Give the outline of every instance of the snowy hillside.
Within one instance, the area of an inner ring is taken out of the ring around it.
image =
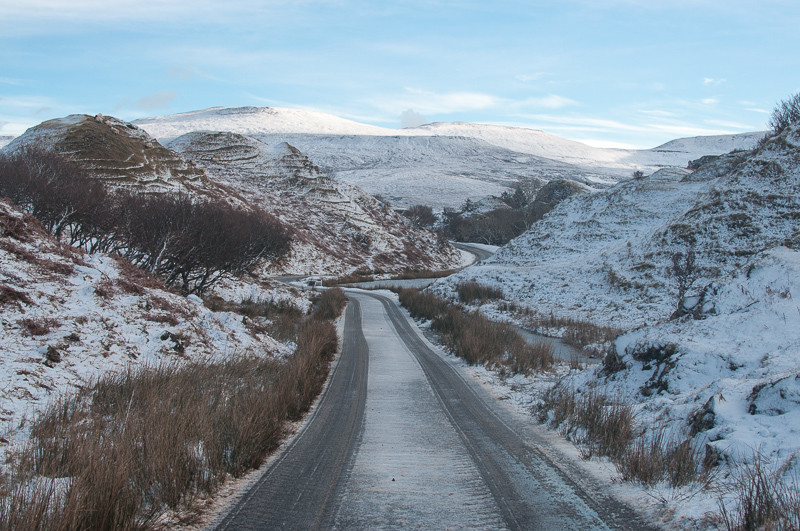
[[[207,109],[165,116],[140,119],[132,122],[160,140],[167,142],[191,131],[228,131],[247,135],[300,133],[309,134],[358,135],[375,135],[396,134],[396,131],[359,123],[321,112],[296,109],[261,107],[215,107]]]
[[[435,291],[454,297],[457,282],[470,279],[503,289],[503,297],[542,315],[553,314],[623,329],[625,333],[616,339],[605,365],[570,372],[558,379],[563,388],[621,398],[634,405],[638,428],[649,438],[661,433],[675,442],[689,439],[706,463],[721,464],[720,480],[733,482],[741,464],[764,458],[766,470],[796,484],[798,475],[800,400],[800,308],[796,299],[800,286],[800,128],[796,124],[769,140],[755,152],[729,155],[710,162],[696,171],[670,169],[590,195],[578,195],[564,201],[529,230],[486,260],[432,286]],[[717,510],[717,495],[731,508],[737,503],[723,488],[720,492],[694,492],[690,504],[671,503],[672,516],[702,519],[705,512]],[[690,494],[661,491],[657,495],[673,501]],[[489,305],[483,311],[502,317],[501,305]],[[534,384],[528,402],[542,397]]]
[[[0,148],[2,148],[11,142],[15,137],[13,136],[0,135]]]
[[[651,150],[625,150],[596,148],[533,129],[466,123],[436,123],[415,128],[391,129],[364,125],[319,112],[274,108],[243,107],[239,108],[214,108],[188,113],[137,120],[136,124],[164,142],[191,131],[228,131],[258,138],[269,144],[286,141],[306,153],[317,166],[341,179],[360,186],[368,192],[391,198],[401,206],[421,203],[436,207],[456,207],[468,198],[474,200],[510,189],[516,181],[533,179],[542,184],[554,178],[567,178],[588,184],[595,188],[603,188],[629,177],[636,168],[650,173],[661,167],[685,167],[689,161],[707,155],[724,153],[739,147],[752,147],[760,135],[756,133],[723,137],[701,137],[679,140]]]
[[[182,136],[170,143],[170,147],[202,166],[212,175],[223,179],[236,193],[273,214],[294,231],[292,248],[288,256],[270,266],[270,272],[286,274],[335,274],[350,273],[357,270],[450,269],[459,266],[460,254],[446,242],[440,242],[431,231],[411,229],[399,215],[356,187],[329,179],[298,149],[284,142],[271,146],[249,137],[231,133],[207,133],[197,132]]]
[[[404,208],[417,204],[425,204],[436,209],[447,207],[457,209],[467,199],[476,201],[491,195],[498,196],[514,187],[520,181],[527,182],[532,180],[541,184],[556,179],[570,179],[597,188],[604,188],[616,182],[615,178],[602,173],[560,162],[491,145],[475,138],[442,136],[368,136],[288,135],[271,134],[253,136],[267,143],[275,143],[285,140],[305,153],[326,172],[367,191],[390,200],[393,206]]]
[[[240,135],[188,135],[175,140],[170,146],[187,156],[164,147],[142,129],[114,118],[102,116],[73,115],[62,119],[51,120],[29,130],[6,147],[5,152],[13,153],[24,148],[52,150],[65,154],[94,176],[103,179],[111,186],[129,188],[145,193],[168,192],[225,201],[239,208],[264,210],[278,217],[294,233],[291,254],[269,268],[269,273],[320,274],[340,274],[366,268],[396,272],[410,268],[429,269],[450,269],[460,264],[460,254],[445,242],[440,244],[432,233],[408,228],[404,220],[356,187],[328,179],[300,152],[284,143],[274,147]]]
[[[633,284],[621,286],[617,280],[623,263],[633,272],[640,265],[629,262],[632,250],[646,244],[658,230],[693,206],[698,196],[710,188],[707,182],[681,182],[691,172],[680,169],[664,169],[644,179],[624,182],[605,192],[578,195],[564,201],[528,231],[500,249],[493,257],[463,271],[451,279],[436,284],[441,292],[449,291],[461,280],[472,279],[501,287],[508,298],[533,309],[620,327],[633,327],[653,318],[662,318],[671,312],[671,292],[661,264],[657,277],[650,278],[655,267],[642,268],[638,289]]]
[[[104,373],[138,365],[212,359],[234,354],[282,356],[291,353],[292,345],[280,343],[266,334],[263,326],[232,312],[212,312],[196,297],[183,297],[166,290],[160,282],[121,259],[99,254],[85,254],[54,240],[35,219],[0,200],[0,307],[2,311],[0,359],[0,453],[27,437],[23,417],[37,413],[52,399],[71,391]],[[309,301],[279,284],[243,282],[236,287],[221,287],[219,293],[237,302],[248,297],[254,300],[284,300],[306,311]]]

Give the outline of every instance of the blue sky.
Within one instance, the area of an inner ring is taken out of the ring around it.
[[[383,1],[319,0],[212,1],[142,0],[0,0],[0,134],[18,134],[41,121],[73,113],[110,114],[126,120],[217,106],[259,105],[314,109],[371,124],[392,127],[438,121],[470,121],[530,127],[593,144],[651,147],[677,137],[762,130],[775,103],[800,90],[800,3],[795,0],[610,0],[512,1],[431,0]]]

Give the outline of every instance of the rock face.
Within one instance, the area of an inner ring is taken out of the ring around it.
[[[549,182],[540,189],[529,207],[532,220],[538,220],[553,209],[562,201],[567,198],[580,193],[587,193],[589,189],[573,181],[558,179]]]
[[[233,133],[194,132],[177,138],[169,146],[206,169],[209,174],[224,179],[235,193],[253,204],[258,204],[277,217],[295,232],[292,249],[285,259],[270,266],[270,272],[288,274],[343,274],[358,270],[397,271],[405,269],[448,269],[458,266],[460,255],[446,242],[439,241],[433,232],[409,228],[406,220],[380,202],[356,187],[330,179],[299,150],[284,142],[271,146],[246,136]]]

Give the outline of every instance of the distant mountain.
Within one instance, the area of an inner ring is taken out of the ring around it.
[[[291,109],[249,107],[231,108],[219,107],[193,112],[138,120],[134,122],[164,142],[191,131],[229,131],[259,139],[270,145],[285,141],[298,148],[325,172],[387,198],[401,208],[420,203],[439,208],[460,206],[465,199],[477,200],[509,190],[519,181],[528,182],[535,188],[554,179],[574,180],[595,189],[605,188],[629,177],[636,168],[651,173],[661,167],[685,167],[690,160],[706,155],[718,155],[740,146],[753,146],[760,135],[755,133],[725,137],[682,139],[679,146],[661,146],[653,150],[624,150],[595,148],[537,130],[472,123],[435,123],[415,128],[391,129],[361,124],[324,113]]]
[[[15,137],[10,135],[0,135],[0,148],[2,148],[11,142]]]

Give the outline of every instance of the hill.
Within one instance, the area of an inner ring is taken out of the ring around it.
[[[460,265],[460,254],[446,242],[440,241],[431,231],[410,229],[406,220],[377,200],[356,187],[329,179],[298,149],[284,142],[270,146],[258,140],[234,133],[193,132],[175,139],[169,146],[204,168],[211,174],[221,176],[236,193],[267,210],[293,229],[294,237],[289,255],[269,268],[270,272],[288,274],[340,274],[363,270],[397,271],[401,269],[449,269]]]
[[[798,444],[796,430],[800,407],[800,308],[794,298],[799,290],[800,240],[800,126],[794,124],[753,150],[712,159],[695,171],[666,169],[644,178],[621,183],[606,191],[570,197],[489,259],[434,285],[433,290],[455,298],[457,283],[469,280],[501,289],[505,300],[527,309],[515,317],[539,327],[542,332],[560,335],[577,323],[588,321],[622,330],[612,343],[588,345],[606,352],[604,364],[562,375],[557,387],[571,393],[627,402],[635,413],[637,429],[648,439],[693,448],[697,466],[722,466],[718,474],[735,486],[761,465],[764,480],[776,485],[796,484]],[[677,515],[699,518],[716,507],[719,495],[729,509],[741,501],[732,499],[734,490],[744,497],[745,482],[734,488],[722,481],[720,494],[697,491],[665,493],[665,485],[653,485],[654,495],[670,501],[693,495],[692,504],[673,503]],[[483,306],[486,313],[508,318],[506,302]]]
[[[100,375],[141,365],[153,365],[225,358],[234,352],[244,355],[282,357],[292,352],[292,345],[275,340],[270,325],[227,311],[211,311],[197,296],[184,297],[167,290],[161,282],[121,259],[111,255],[83,253],[54,239],[35,218],[22,212],[5,200],[0,200],[0,308],[2,312],[3,339],[0,351],[0,453],[14,447],[28,438],[24,418],[39,412],[53,399],[75,390]],[[220,287],[218,293],[228,299],[270,300],[305,310],[311,305],[303,296],[278,284],[251,281]]]
[[[332,274],[349,273],[365,267],[395,272],[413,267],[423,269],[449,269],[460,264],[460,254],[445,242],[441,244],[431,232],[409,229],[403,220],[357,188],[327,179],[300,151],[285,145],[280,155],[263,143],[238,136],[196,136],[175,141],[174,146],[185,151],[187,157],[165,147],[137,126],[106,116],[75,115],[48,121],[27,131],[4,148],[2,152],[12,154],[27,149],[51,150],[69,157],[89,176],[100,179],[110,187],[148,194],[167,193],[226,203],[240,209],[269,212],[294,233],[290,255],[281,261],[268,264],[268,274]]]
[[[725,137],[682,139],[679,145],[667,145],[651,150],[620,150],[596,148],[533,129],[466,123],[436,123],[415,128],[391,129],[365,125],[318,112],[276,108],[241,107],[237,108],[215,108],[169,116],[142,119],[134,122],[164,142],[191,131],[228,131],[259,139],[269,144],[287,141],[308,155],[314,164],[339,179],[358,185],[370,193],[385,196],[403,208],[418,203],[440,208],[457,207],[466,199],[477,200],[511,190],[517,182],[532,183],[534,188],[554,179],[570,179],[600,190],[628,177],[637,169],[649,172],[668,166],[685,167],[689,161],[705,155],[718,155],[731,150],[730,146],[752,147],[760,135],[755,133]]]

